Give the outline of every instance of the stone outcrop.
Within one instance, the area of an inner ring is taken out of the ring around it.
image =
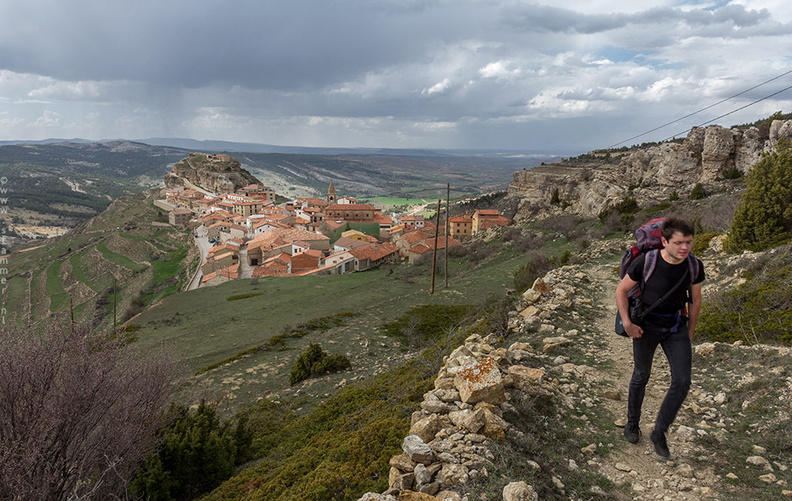
[[[239,188],[253,184],[262,184],[257,178],[241,167],[240,162],[228,155],[217,155],[197,153],[191,153],[188,157],[174,164],[172,171],[165,176],[164,183],[168,189],[197,189],[214,194],[233,193]]]
[[[569,206],[565,209],[585,217],[595,217],[604,209],[622,201],[628,194],[635,197],[640,205],[646,206],[668,200],[673,191],[680,195],[687,194],[698,183],[708,186],[718,182],[725,172],[736,169],[745,175],[765,152],[774,151],[780,138],[792,138],[792,121],[774,120],[765,139],[757,128],[739,129],[727,129],[716,125],[693,128],[684,141],[662,143],[646,148],[634,150],[620,157],[617,164],[609,154],[598,152],[587,161],[552,164],[515,172],[508,194],[521,200],[521,208],[516,220],[534,215],[540,210],[553,210],[550,201],[556,188],[561,200]]]
[[[420,411],[413,413],[410,434],[403,440],[402,453],[390,459],[389,490],[381,494],[367,493],[360,501],[397,499],[434,501],[462,499],[462,495],[472,482],[486,478],[493,457],[487,445],[494,440],[506,440],[510,434],[520,434],[503,417],[505,408],[509,407],[510,393],[525,391],[534,396],[552,397],[552,383],[543,379],[544,371],[519,365],[519,361],[530,347],[524,343],[516,343],[509,348],[494,349],[491,344],[496,340],[491,335],[484,338],[477,334],[471,336],[447,357],[435,381],[435,388],[425,394]],[[533,488],[510,486],[507,492],[531,493]]]

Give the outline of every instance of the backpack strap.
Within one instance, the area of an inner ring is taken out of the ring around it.
[[[639,298],[647,281],[655,270],[657,262],[658,249],[652,249],[644,254],[644,259],[642,277],[640,283],[636,284],[628,293],[628,297]]]
[[[688,261],[690,276],[690,286],[687,291],[688,297],[688,303],[692,303],[692,286],[694,282],[698,276],[700,271],[699,266],[699,260],[692,254],[688,254],[687,261]]]

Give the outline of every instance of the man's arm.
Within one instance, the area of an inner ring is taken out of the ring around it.
[[[638,283],[630,278],[629,275],[625,275],[617,287],[616,292],[616,304],[621,317],[624,328],[629,337],[634,338],[639,338],[642,336],[643,332],[642,328],[638,325],[632,323],[629,314],[629,309],[628,292]]]
[[[690,339],[692,340],[702,306],[702,283],[691,285],[691,295],[692,301],[689,305],[688,312],[689,318],[688,327]]]

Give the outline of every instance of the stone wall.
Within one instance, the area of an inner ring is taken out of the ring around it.
[[[557,380],[549,378],[544,369],[524,365],[524,360],[537,357],[552,359],[575,339],[577,331],[563,332],[550,323],[560,310],[566,311],[582,305],[590,306],[592,301],[575,293],[588,279],[585,274],[564,267],[552,271],[535,282],[532,288],[522,295],[516,309],[510,316],[509,328],[517,333],[529,328],[535,330],[542,340],[541,353],[536,353],[531,345],[521,342],[513,343],[507,348],[492,347],[501,340],[492,334],[488,336],[472,335],[446,358],[435,380],[434,389],[424,394],[421,409],[413,414],[410,431],[402,445],[403,453],[390,459],[389,489],[383,493],[367,493],[358,501],[463,501],[471,483],[488,478],[493,456],[489,447],[493,441],[517,439],[522,433],[502,417],[509,411],[516,412],[510,402],[522,396],[567,399]],[[502,497],[505,501],[538,500],[534,488],[520,480],[504,485]],[[567,363],[561,370],[574,372],[579,367]],[[554,479],[555,483],[563,488],[560,480]]]

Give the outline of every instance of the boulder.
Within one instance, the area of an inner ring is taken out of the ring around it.
[[[453,383],[459,392],[462,402],[472,404],[480,401],[484,401],[497,405],[506,400],[505,389],[500,371],[492,358],[485,358],[485,359],[471,366],[459,370],[456,375]]]

